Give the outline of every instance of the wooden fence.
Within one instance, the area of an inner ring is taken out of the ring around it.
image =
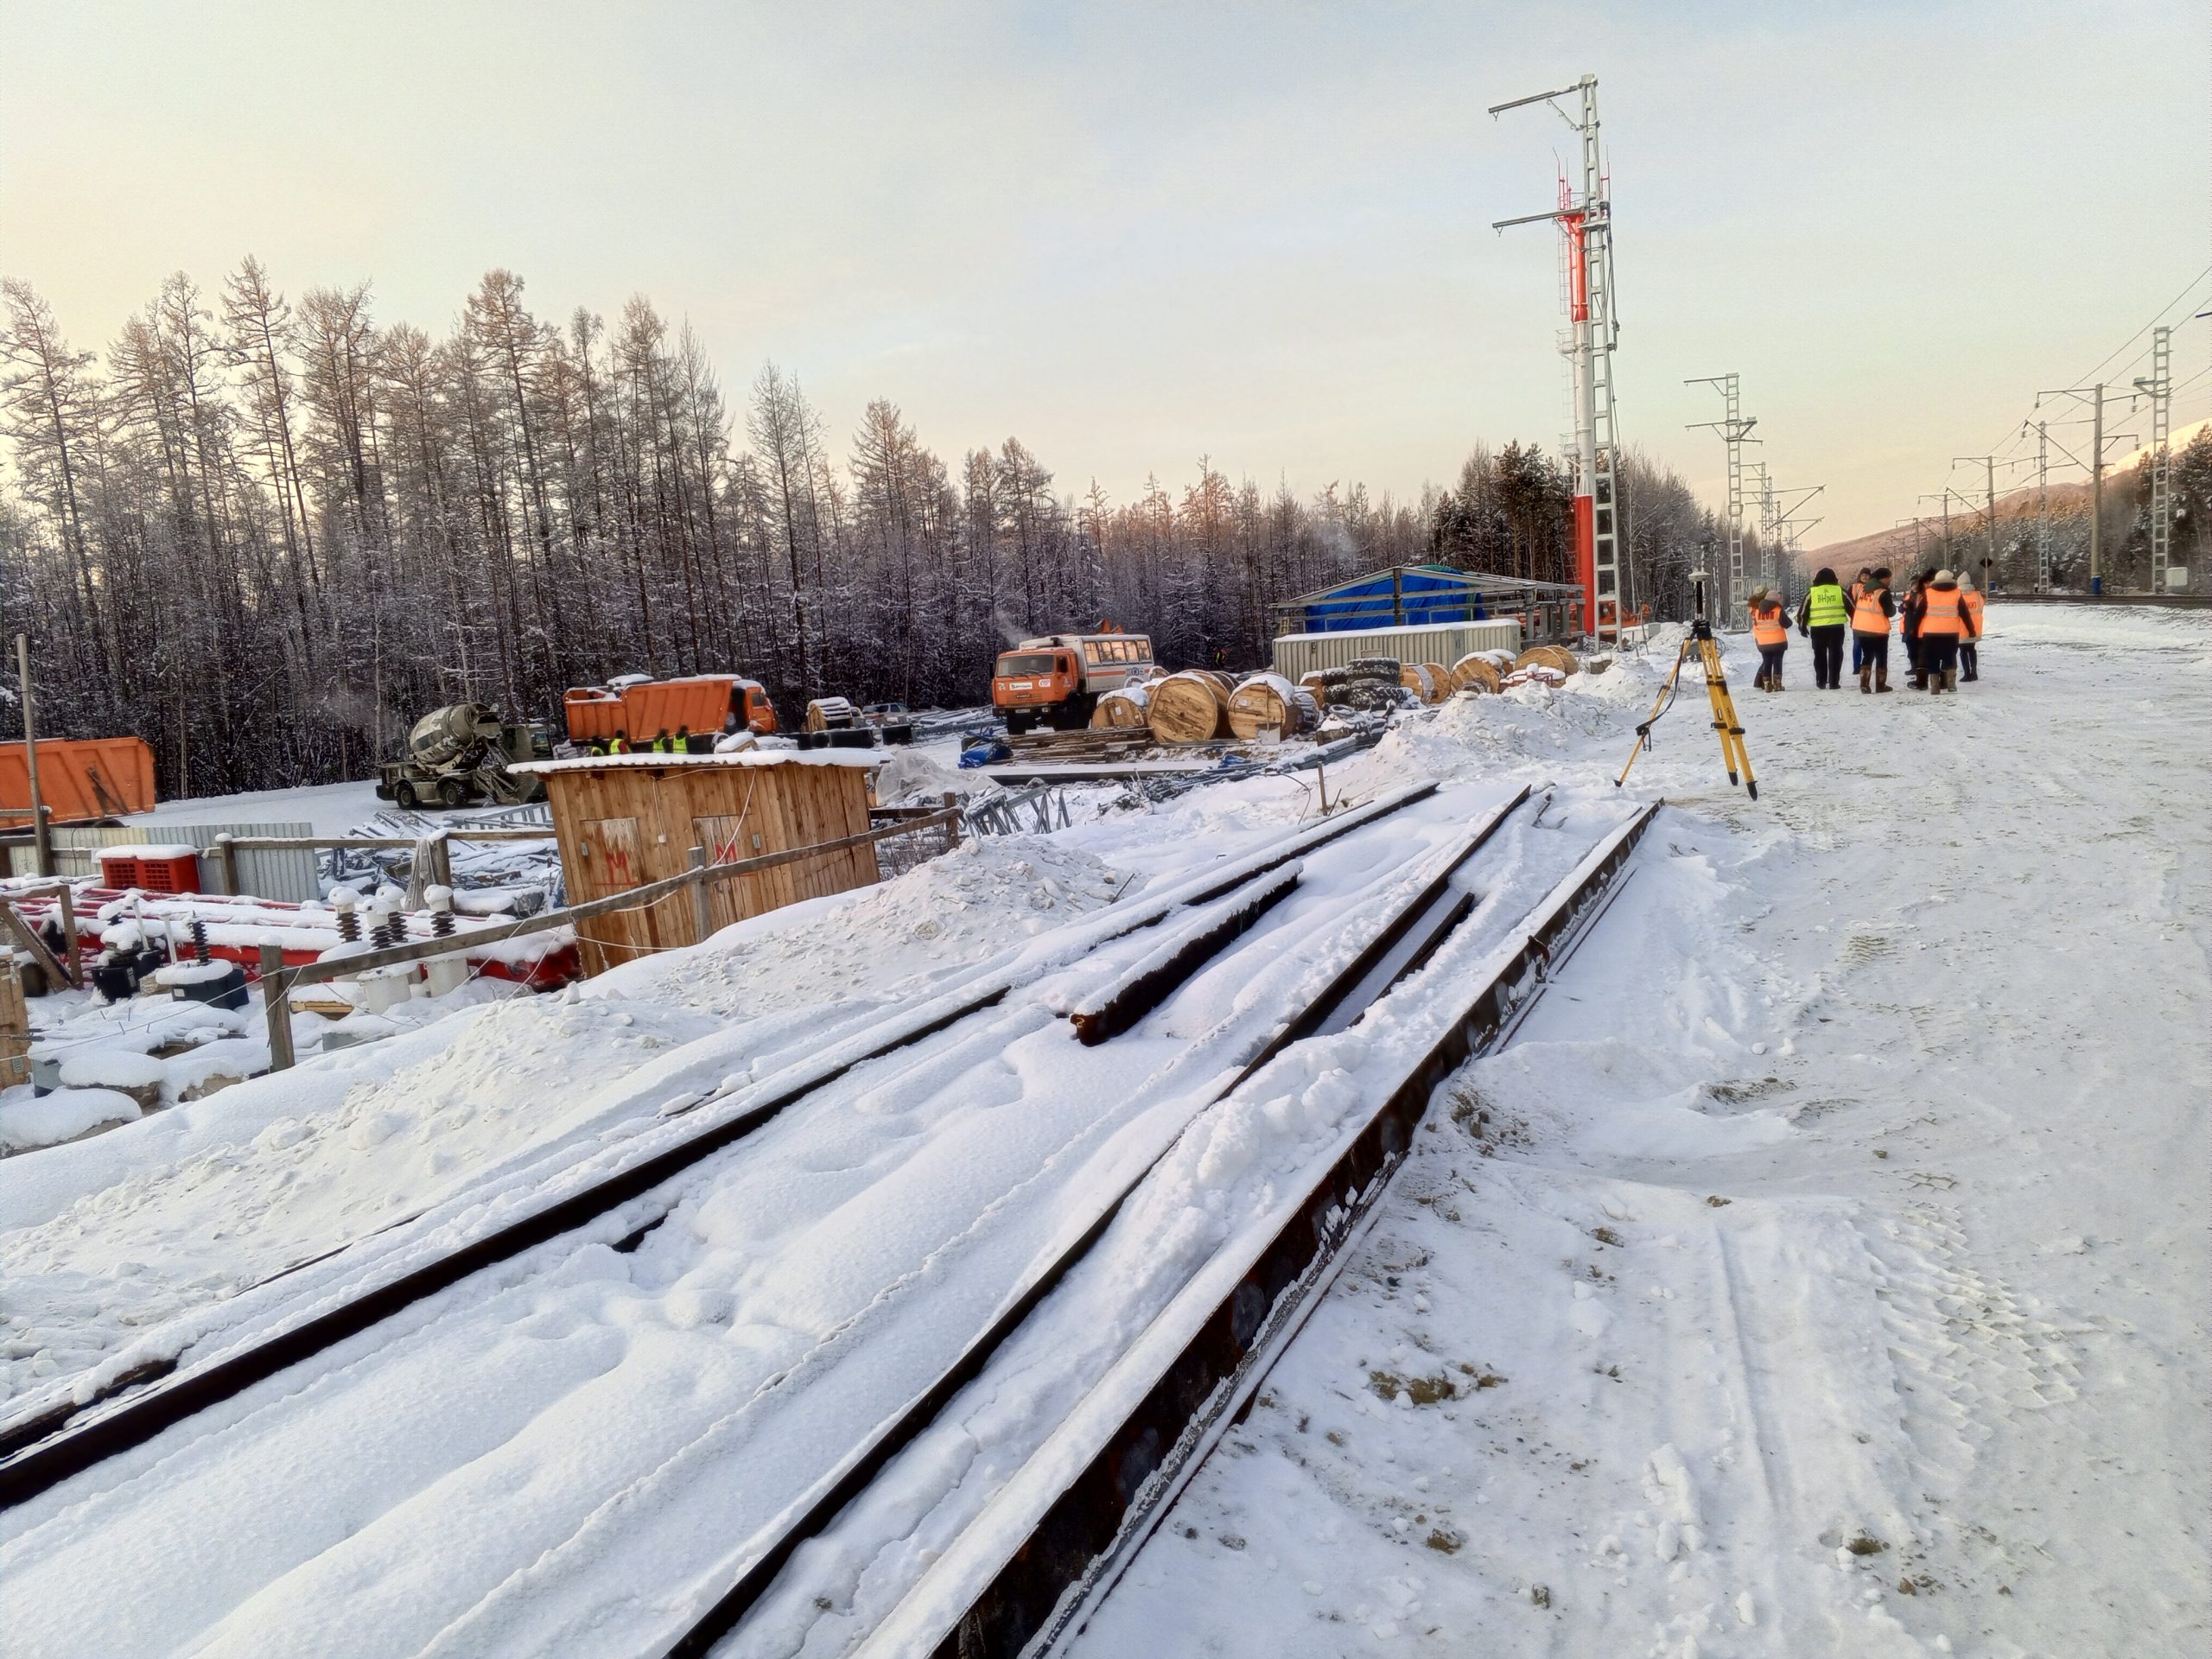
[[[709,895],[710,887],[781,866],[894,837],[941,833],[946,848],[957,844],[960,810],[951,805],[914,816],[902,815],[860,834],[810,846],[718,864],[709,863],[705,848],[691,848],[692,870],[582,904],[446,937],[378,949],[310,963],[286,967],[281,949],[270,944],[260,946],[259,963],[272,1070],[284,1070],[296,1064],[290,1030],[289,998],[295,988],[391,966],[419,963],[440,956],[478,950],[506,940],[654,903],[689,893],[700,938],[713,931]],[[543,837],[533,832],[476,831],[476,838]],[[379,838],[336,838],[342,841],[372,842]]]

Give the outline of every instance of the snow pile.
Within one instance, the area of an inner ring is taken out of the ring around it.
[[[728,1016],[760,1014],[812,1005],[887,997],[918,981],[986,959],[1114,900],[1126,880],[1098,857],[1046,836],[969,837],[957,850],[878,887],[788,908],[727,929],[700,947],[626,964],[592,982],[587,995],[635,997]]]
[[[1565,757],[1583,753],[1592,738],[1618,738],[1624,758],[1637,722],[1647,715],[1657,685],[1649,657],[1643,669],[1618,669],[1602,676],[1576,674],[1556,684],[1535,677],[1491,696],[1455,696],[1433,709],[1402,716],[1376,747],[1344,767],[1347,781],[1364,790],[1415,777],[1459,779],[1484,777],[1541,762],[1548,771]]]
[[[57,1145],[98,1129],[138,1119],[142,1111],[137,1101],[114,1090],[98,1088],[67,1088],[35,1098],[27,1085],[9,1090],[0,1099],[0,1155]]]
[[[594,1110],[598,1090],[652,1058],[714,1030],[711,1022],[683,1011],[563,995],[505,999],[421,1039],[450,1039],[406,1065],[397,1042],[363,1051],[367,1076],[328,1109],[283,1114],[283,1103],[328,1094],[331,1072],[264,1076],[224,1090],[216,1102],[232,1120],[262,1118],[251,1138],[227,1139],[174,1163],[154,1162],[84,1193],[43,1223],[0,1234],[0,1281],[8,1286],[0,1400],[94,1362],[131,1337],[203,1303],[227,1297],[296,1262],[430,1205]],[[206,1062],[213,1069],[245,1057],[243,1046]]]
[[[161,1086],[167,1074],[163,1061],[126,1047],[88,1046],[70,1052],[60,1064],[60,1079],[64,1087],[132,1091]]]

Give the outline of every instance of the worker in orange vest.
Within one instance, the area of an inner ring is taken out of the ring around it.
[[[1892,690],[1888,683],[1888,658],[1891,626],[1897,611],[1896,598],[1890,589],[1891,571],[1884,567],[1871,572],[1864,581],[1853,585],[1857,594],[1853,605],[1852,625],[1855,652],[1860,662],[1859,678],[1862,693],[1888,693]]]
[[[1753,588],[1746,599],[1754,639],[1761,656],[1760,666],[1753,683],[1755,688],[1776,693],[1783,690],[1782,667],[1788,645],[1788,626],[1784,607],[1779,597],[1763,586]]]
[[[1978,643],[1984,631],[1985,596],[1968,578],[1962,577],[1961,582],[1961,602],[1971,627],[1962,638],[1960,648],[1961,678],[1967,682],[1978,680]]]
[[[1936,570],[1926,591],[1920,629],[1920,662],[1931,694],[1956,690],[1958,652],[1961,640],[1969,636],[1973,620],[1965,607],[1956,578],[1950,570]]]
[[[1854,616],[1862,594],[1872,584],[1873,572],[1870,567],[1861,569],[1846,591],[1847,604]],[[1852,672],[1859,675],[1867,665],[1864,658],[1856,628],[1854,624],[1852,639],[1853,652]]]

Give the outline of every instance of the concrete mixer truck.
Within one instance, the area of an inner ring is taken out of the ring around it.
[[[410,730],[406,757],[381,764],[376,794],[409,810],[433,801],[450,810],[485,799],[499,805],[516,805],[541,798],[543,785],[534,777],[518,776],[507,770],[511,764],[551,755],[550,736],[541,723],[507,724],[486,704],[467,702],[438,708],[419,719]]]

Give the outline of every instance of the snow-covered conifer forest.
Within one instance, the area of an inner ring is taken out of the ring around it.
[[[564,688],[626,671],[737,671],[761,678],[782,704],[824,692],[923,706],[981,701],[993,652],[1010,637],[1111,619],[1150,632],[1165,662],[1249,666],[1262,659],[1273,603],[1353,573],[1421,559],[1551,580],[1569,575],[1567,474],[1541,442],[1473,443],[1459,477],[1410,501],[1374,497],[1359,482],[1231,477],[1205,457],[1168,455],[1139,499],[1112,500],[1072,457],[1039,455],[1016,435],[954,435],[962,449],[940,454],[887,395],[859,410],[823,410],[772,360],[728,383],[691,330],[637,296],[613,312],[540,310],[518,274],[488,271],[442,335],[380,313],[369,284],[289,288],[250,257],[212,288],[179,272],[98,352],[66,334],[38,291],[9,279],[0,308],[0,632],[29,632],[41,648],[43,734],[138,734],[156,747],[162,794],[209,794],[357,777],[398,743],[422,709],[467,696],[522,715],[550,713]],[[1632,459],[1624,478],[1635,595],[1667,606],[1713,523],[1674,472]]]

